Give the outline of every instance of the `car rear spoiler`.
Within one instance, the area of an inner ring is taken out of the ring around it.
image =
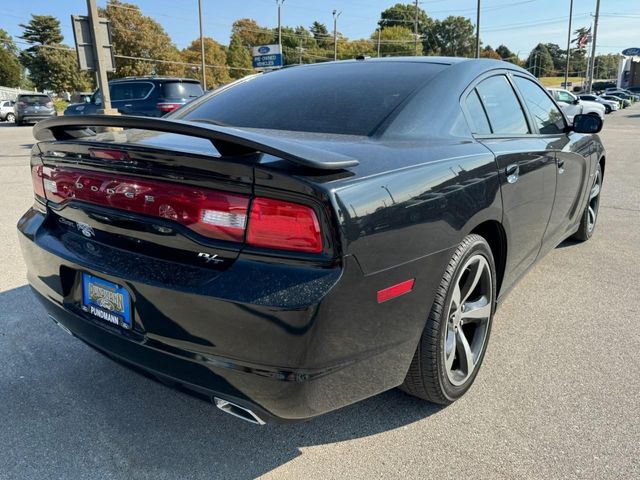
[[[284,138],[231,127],[171,119],[133,116],[89,115],[61,116],[38,122],[34,128],[34,135],[37,140],[70,140],[97,134],[89,127],[109,127],[130,128],[192,136],[209,140],[222,156],[233,156],[260,152],[276,156],[306,167],[323,170],[338,170],[359,165],[358,160],[338,153],[314,148],[297,141]]]

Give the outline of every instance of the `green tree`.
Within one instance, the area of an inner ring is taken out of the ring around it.
[[[75,52],[68,46],[61,43],[63,39],[60,28],[60,23],[54,16],[33,15],[29,23],[20,25],[24,30],[22,37],[31,46],[21,52],[20,59],[22,63],[29,71],[29,77],[35,87],[42,90],[49,90],[59,94],[68,91],[86,90],[91,88],[92,80],[87,74],[79,70]]]
[[[608,54],[604,55],[600,55],[596,56],[594,69],[595,73],[594,78],[599,79],[613,79],[617,77],[620,59],[623,58],[621,54]]]
[[[496,53],[505,61],[519,65],[520,61],[515,53],[511,51],[508,47],[502,44],[495,49]]]
[[[209,37],[204,37],[204,46],[207,84],[207,88],[218,86],[222,84],[228,83],[231,79],[227,65],[227,53],[222,45]],[[199,38],[192,41],[190,45],[181,52],[182,60],[188,63],[201,64],[201,46]],[[202,81],[202,74],[199,67],[188,67],[186,70],[187,74]]]
[[[535,77],[553,76],[554,68],[553,60],[547,48],[544,44],[540,43],[532,50],[526,62],[527,68]]]
[[[338,43],[338,60],[349,59],[353,59],[359,56],[372,56],[376,55],[374,43],[370,40],[363,39],[350,41],[346,39],[343,41]]]
[[[274,37],[274,33],[273,30],[259,26],[253,19],[243,18],[234,22],[232,26],[232,37],[236,36],[240,38],[243,44],[247,47],[252,47],[261,45],[270,44],[277,42],[277,37]]]
[[[397,3],[382,12],[378,24],[381,29],[393,26],[398,26],[406,28],[412,33],[415,31],[416,11],[414,3]],[[424,9],[418,7],[418,17],[417,15],[418,27],[417,31],[422,40],[421,41],[423,46],[422,50],[426,53],[433,53],[436,47],[434,41],[433,34],[434,20],[428,15]]]
[[[59,20],[53,16],[45,15],[36,15],[32,14],[30,22],[26,24],[19,24],[19,26],[25,30],[20,38],[31,44],[40,45],[56,45],[61,44],[63,40],[63,36],[61,32]]]
[[[553,62],[555,72],[553,72],[553,75],[549,74],[551,76],[561,75],[560,74],[565,71],[566,63],[566,50],[562,49],[558,44],[550,43],[546,43],[545,46],[549,52]]]
[[[333,40],[332,35],[330,35],[327,28],[325,24],[315,21],[314,21],[310,28],[310,31],[314,38],[318,47],[323,49],[327,49],[332,48],[333,44]]]
[[[236,35],[232,35],[229,47],[227,51],[227,65],[230,67],[229,72],[231,78],[238,79],[248,74],[252,73],[252,57],[248,47],[244,45],[240,36]]]
[[[400,26],[390,26],[382,29],[380,33],[380,56],[409,56],[416,54],[415,43],[415,38],[412,32],[408,28]],[[377,45],[378,33],[377,31],[372,34],[372,46]],[[418,42],[418,55],[422,54],[422,44]]]
[[[11,37],[6,31],[0,28],[0,85],[10,87],[18,87],[21,85],[22,77],[22,67],[18,59],[18,54],[16,46]]]
[[[488,45],[481,49],[480,53],[480,57],[483,58],[487,58],[499,60],[502,60],[502,57],[489,45]]]
[[[469,19],[459,16],[449,16],[442,20],[435,20],[433,28],[433,33],[434,49],[437,54],[447,56],[470,57],[475,56],[475,28]]]
[[[393,26],[398,26],[406,28],[410,31],[414,32],[416,17],[416,13],[415,4],[411,3],[404,4],[398,3],[381,12],[378,24],[382,29]],[[433,21],[422,8],[418,8],[418,33],[422,34],[433,25]]]
[[[185,74],[184,66],[174,62],[181,62],[180,52],[160,24],[150,17],[144,15],[136,4],[124,3],[118,0],[110,0],[105,9],[100,9],[101,16],[107,17],[111,21],[112,29],[112,38],[115,54],[119,55],[143,58],[147,60],[118,58],[116,62],[117,69],[112,77],[138,76],[155,74],[180,76]],[[156,62],[150,60],[161,60]]]

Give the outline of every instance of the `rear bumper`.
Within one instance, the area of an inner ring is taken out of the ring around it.
[[[110,356],[195,391],[229,400],[252,410],[268,421],[292,421],[305,419],[342,407],[399,385],[404,379],[426,318],[424,292],[414,292],[389,302],[377,304],[374,292],[404,277],[405,273],[391,270],[381,275],[364,277],[354,258],[346,257],[342,265],[329,268],[284,266],[239,259],[223,273],[199,287],[196,281],[181,291],[175,286],[159,283],[151,270],[173,269],[177,277],[181,274],[180,266],[162,265],[138,254],[112,249],[80,236],[59,238],[48,235],[45,214],[32,209],[18,223],[21,248],[27,264],[29,281],[51,317],[83,341]],[[134,304],[134,329],[126,331],[91,317],[80,309],[78,291],[79,272],[88,272],[124,286],[130,291]],[[435,267],[436,257],[427,257],[419,270],[426,272]],[[262,295],[247,297],[247,291],[262,291]],[[425,277],[424,288],[433,289]],[[273,285],[274,292],[265,291]]]
[[[16,119],[17,121],[28,122],[34,122],[47,119],[58,116],[54,113],[55,114],[41,114],[43,115],[35,114],[20,114],[16,115]]]

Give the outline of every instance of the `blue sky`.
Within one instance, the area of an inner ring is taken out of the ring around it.
[[[482,0],[481,36],[483,43],[496,47],[502,42],[523,58],[540,41],[566,45],[566,33],[569,5],[569,0]],[[342,10],[337,29],[350,38],[368,38],[375,27],[381,11],[396,2],[395,0],[335,0],[331,2],[307,0],[285,0],[283,8],[283,24],[291,26],[303,25],[307,27],[316,19],[332,29],[332,9]],[[254,18],[261,25],[272,27],[277,24],[276,0],[203,0],[204,32],[222,44],[228,44],[231,25],[235,19],[246,17]],[[598,53],[617,53],[627,47],[640,47],[640,0],[601,0],[601,20],[598,35]],[[61,20],[66,43],[72,44],[73,40],[70,24],[70,14],[86,14],[86,0],[28,0],[22,1],[0,0],[0,26],[16,37],[22,33],[17,24],[28,21],[30,13],[55,15]],[[139,5],[144,13],[159,21],[181,49],[198,36],[197,11],[197,0],[138,0],[130,2]],[[449,15],[469,16],[475,24],[475,0],[422,0],[421,5],[433,18],[443,18]],[[590,26],[591,14],[595,12],[595,0],[574,0],[574,27]],[[98,0],[98,5],[104,6],[107,0]]]

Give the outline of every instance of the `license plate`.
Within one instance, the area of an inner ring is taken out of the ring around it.
[[[114,283],[83,272],[82,277],[82,309],[94,317],[120,327],[127,329],[131,329],[131,309],[129,292],[124,288]]]

